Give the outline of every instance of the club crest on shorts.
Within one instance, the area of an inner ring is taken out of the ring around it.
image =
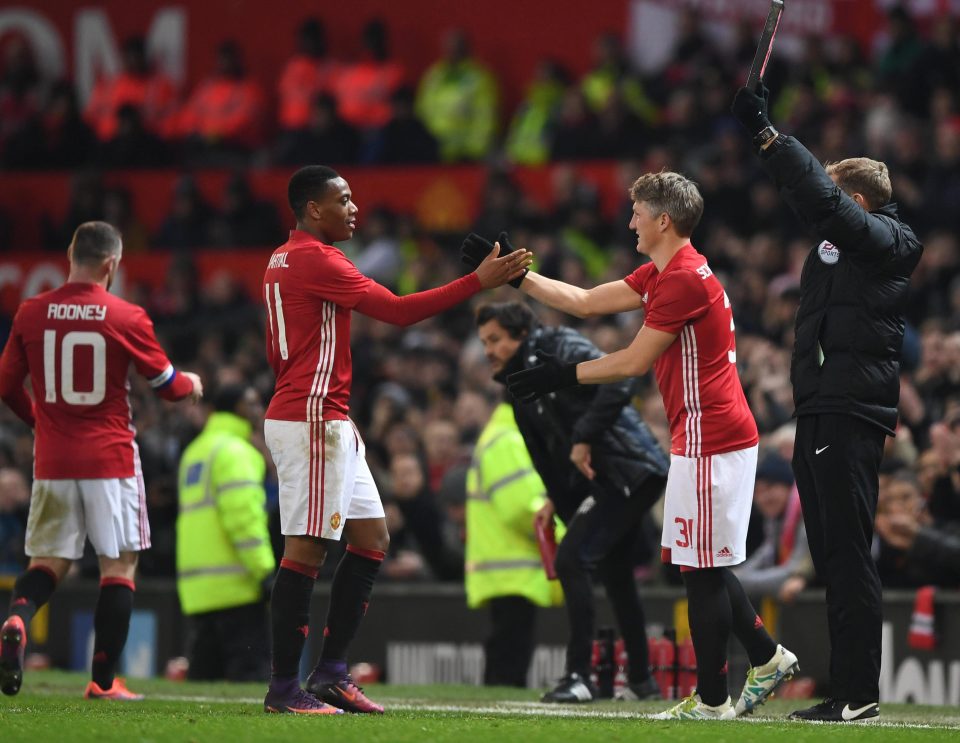
[[[331,528],[335,530],[338,529],[341,523],[341,515],[339,512],[335,512],[330,519],[330,524]]]
[[[824,264],[831,265],[835,264],[839,261],[840,254],[839,250],[834,245],[828,241],[824,240],[818,247],[818,254],[820,259]]]

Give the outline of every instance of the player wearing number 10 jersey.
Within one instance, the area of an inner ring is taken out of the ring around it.
[[[151,545],[145,496],[128,397],[128,374],[131,363],[164,399],[198,398],[203,391],[198,377],[187,372],[177,373],[156,340],[151,321],[143,310],[107,292],[122,256],[121,235],[106,222],[90,222],[78,226],[69,248],[70,272],[66,285],[22,302],[0,362],[0,396],[19,417],[35,428],[34,477],[25,550],[31,558],[28,570],[17,579],[12,595],[10,615],[0,630],[0,690],[11,696],[20,690],[27,624],[34,613],[46,602],[74,559],[80,558],[88,536],[100,559],[101,587],[94,623],[95,639],[91,681],[86,691],[87,698],[136,699],[114,675],[127,635],[132,606],[137,554]],[[22,384],[29,375],[34,399],[29,398]]]

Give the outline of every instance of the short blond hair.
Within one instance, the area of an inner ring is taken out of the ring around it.
[[[668,213],[677,233],[680,237],[689,237],[699,222],[703,212],[703,199],[695,183],[678,173],[672,172],[646,173],[635,180],[628,192],[634,202],[643,203],[655,214]]]
[[[826,167],[827,174],[835,178],[839,188],[849,195],[860,193],[866,201],[869,209],[877,209],[890,202],[892,195],[892,187],[888,169],[885,163],[864,157],[850,158],[834,163],[829,163]]]

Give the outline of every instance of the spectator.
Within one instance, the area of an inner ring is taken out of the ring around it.
[[[116,113],[116,124],[115,135],[102,145],[98,161],[104,167],[115,169],[140,168],[155,168],[167,165],[170,161],[169,149],[164,141],[144,127],[140,111],[137,107],[131,104],[123,104]]]
[[[404,527],[399,539],[396,534],[391,536],[391,547],[397,541],[393,554],[398,563],[394,568],[387,568],[389,574],[397,578],[424,577],[428,575],[435,579],[456,581],[463,578],[463,558],[462,545],[449,539],[445,527],[445,517],[435,496],[427,485],[423,465],[417,456],[409,454],[400,454],[393,457],[390,462],[391,490],[392,501],[402,514]],[[413,561],[402,554],[411,550],[422,557],[420,570],[412,571]]]
[[[199,247],[209,243],[210,224],[212,217],[212,211],[199,192],[195,181],[189,174],[180,177],[175,185],[171,209],[162,224],[154,240],[156,247],[186,249]]]
[[[245,152],[262,143],[265,108],[264,93],[259,83],[247,75],[240,46],[234,39],[222,42],[217,50],[215,73],[199,83],[188,100],[180,116],[179,133],[188,140],[188,145],[199,154],[208,158],[218,153]]]
[[[341,118],[338,113],[336,99],[331,93],[321,93],[316,96],[311,105],[309,122],[305,128],[283,132],[278,141],[274,158],[277,164],[294,166],[320,162],[334,164],[357,162],[360,138],[356,129]]]
[[[875,548],[882,586],[892,588],[913,588],[929,584],[953,588],[960,580],[960,521],[937,525],[923,511],[919,486],[914,476],[909,471],[901,471],[881,478],[875,526],[878,539]]]
[[[103,206],[104,220],[118,229],[123,236],[123,250],[125,255],[143,253],[148,250],[149,238],[147,229],[137,217],[133,208],[131,192],[125,187],[118,186],[107,189],[104,195]]]
[[[83,167],[92,161],[96,150],[97,142],[93,132],[81,116],[73,87],[70,83],[64,81],[53,85],[47,105],[10,139],[3,154],[4,167],[11,169],[58,169]],[[56,249],[62,248],[62,242],[57,242]]]
[[[511,121],[505,144],[506,155],[512,162],[528,165],[541,165],[549,159],[552,134],[566,90],[570,85],[569,75],[558,62],[548,60],[540,63],[536,74]]]
[[[466,458],[460,446],[457,428],[451,420],[443,419],[438,419],[427,424],[422,433],[426,459],[428,484],[431,491],[436,492],[440,487],[444,476],[448,470],[458,464],[462,464]]]
[[[582,91],[575,88],[567,88],[559,105],[556,124],[551,138],[550,151],[551,160],[573,160],[595,158],[599,152],[594,133],[596,129],[596,120],[589,108]]]
[[[6,38],[5,48],[0,51],[4,60],[0,72],[0,153],[8,141],[31,123],[42,109],[43,87],[33,54],[25,38],[19,35],[11,35]]]
[[[224,190],[222,211],[212,219],[210,226],[210,244],[222,247],[240,247],[245,246],[274,247],[283,241],[284,235],[277,210],[271,202],[257,198],[252,192],[248,182],[242,173],[235,173],[228,181]]]
[[[412,88],[400,87],[391,96],[391,117],[383,127],[370,133],[362,158],[363,162],[394,164],[435,163],[438,158],[438,145],[437,141],[420,119],[414,115],[414,94]]]
[[[382,20],[375,19],[368,22],[363,28],[363,57],[358,61],[345,67],[335,78],[334,91],[337,97],[340,114],[346,122],[362,130],[376,129],[385,125],[391,119],[391,98],[404,82],[406,75],[403,65],[390,57],[387,27]]]
[[[104,187],[102,177],[97,172],[88,171],[75,174],[71,179],[70,198],[66,214],[59,225],[54,225],[46,214],[42,220],[45,248],[61,250],[64,244],[69,244],[74,231],[82,223],[103,219],[104,209]]]
[[[595,40],[593,49],[595,62],[594,66],[581,80],[580,87],[589,108],[595,113],[603,110],[611,96],[618,92],[628,110],[648,124],[654,124],[658,118],[657,107],[648,96],[640,79],[634,72],[618,36],[613,33],[604,33]]]
[[[549,581],[540,557],[534,526],[534,516],[546,503],[544,484],[536,472],[509,403],[500,403],[478,439],[468,476],[466,579],[467,604],[470,608],[489,607],[491,631],[485,642],[484,684],[524,687],[535,646],[536,607],[558,605],[563,601],[558,581]]]
[[[364,239],[366,244],[356,257],[354,261],[361,273],[388,287],[396,287],[398,276],[402,266],[401,246],[396,237],[396,219],[390,211],[382,207],[375,207],[366,218],[364,226]]]
[[[328,58],[325,28],[322,22],[316,18],[309,18],[300,25],[297,34],[297,52],[285,65],[278,84],[279,111],[278,116],[280,127],[284,132],[307,128],[311,119],[311,108],[314,100],[318,94],[331,92],[340,67],[340,63]]]
[[[146,129],[162,136],[170,136],[177,105],[177,94],[173,81],[163,73],[152,68],[147,56],[145,40],[142,36],[128,38],[123,44],[121,72],[115,76],[101,76],[95,86],[83,114],[101,142],[107,142],[117,136],[120,125],[119,115],[122,108],[129,105],[138,111]]]
[[[426,71],[420,82],[415,107],[417,114],[440,143],[441,156],[444,161],[480,160],[490,152],[496,131],[498,100],[497,84],[490,72],[472,57],[467,37],[461,29],[455,29],[444,34],[444,55]]]
[[[760,513],[763,523],[763,542],[734,572],[751,598],[773,597],[790,604],[813,577],[813,567],[808,548],[799,499],[789,462],[773,451],[766,455],[757,468],[753,507]]]

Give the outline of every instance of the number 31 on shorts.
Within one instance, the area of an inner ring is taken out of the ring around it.
[[[676,541],[676,546],[680,548],[689,548],[691,544],[690,536],[693,532],[693,519],[691,518],[687,519],[676,517],[675,522],[679,527],[680,537]]]

